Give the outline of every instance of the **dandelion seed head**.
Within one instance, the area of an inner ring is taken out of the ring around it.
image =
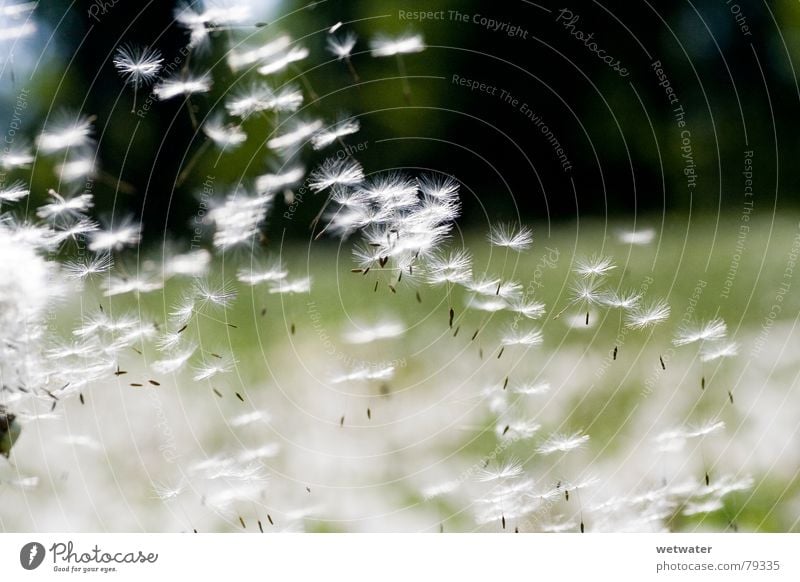
[[[126,82],[136,88],[152,83],[161,69],[163,61],[160,51],[146,47],[138,47],[130,45],[123,45],[118,48],[112,62],[117,70]]]

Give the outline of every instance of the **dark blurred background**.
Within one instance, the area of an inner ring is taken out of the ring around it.
[[[645,213],[720,213],[738,217],[742,208],[744,151],[753,150],[755,213],[796,208],[798,186],[796,122],[799,96],[795,61],[800,52],[800,4],[794,1],[586,2],[563,4],[524,1],[480,2],[476,0],[264,2],[267,26],[212,32],[211,51],[191,56],[191,71],[212,70],[213,92],[191,99],[198,120],[223,107],[225,94],[259,76],[255,71],[232,73],[223,58],[232,43],[256,46],[285,31],[312,53],[294,69],[268,79],[273,85],[290,81],[302,73],[319,98],[307,101],[296,116],[332,121],[340,111],[359,117],[362,131],[345,139],[348,144],[365,144],[356,156],[368,173],[393,168],[425,168],[454,175],[464,184],[465,218],[477,225],[491,218],[557,221]],[[105,179],[93,183],[99,209],[140,215],[151,232],[171,231],[184,236],[198,203],[197,194],[208,174],[214,176],[215,196],[275,167],[279,160],[263,146],[273,128],[264,121],[247,122],[248,144],[220,158],[214,148],[206,148],[188,178],[177,186],[175,181],[205,140],[194,128],[181,99],[155,104],[143,119],[130,113],[133,92],[123,84],[110,61],[120,42],[153,45],[170,61],[187,42],[187,32],[174,24],[171,0],[120,0],[102,3],[107,12],[93,19],[89,12],[98,2],[46,0],[35,11],[47,38],[44,61],[27,84],[34,89],[25,127],[33,136],[47,115],[64,108],[96,115],[97,142]],[[413,91],[409,102],[404,98],[396,59],[370,57],[368,41],[379,33],[396,34],[411,31],[424,34],[427,50],[402,57]],[[659,59],[682,106],[690,138],[697,186],[688,188],[680,133],[666,94],[650,64]],[[324,50],[328,27],[340,21],[360,36],[351,61],[363,81],[355,86],[346,67]],[[296,221],[281,221],[284,202],[278,198],[270,226],[303,237],[322,200],[300,205]],[[621,77],[570,32],[593,33],[597,48],[619,60],[630,74]],[[523,114],[522,103],[539,116],[559,142],[569,163],[567,169],[540,128]],[[44,164],[37,164],[34,177],[34,202],[53,184],[53,171]],[[317,153],[307,147],[293,156],[310,169],[336,148]],[[498,87],[494,96],[453,83],[453,75]],[[444,11],[438,19],[421,22],[399,15],[417,11]],[[482,17],[517,27],[514,35],[482,25]],[[570,29],[558,15],[563,7],[580,17]],[[501,100],[502,89],[519,99],[515,106]],[[120,191],[111,176],[131,185],[133,192]],[[13,105],[13,91],[6,91],[3,98]]]

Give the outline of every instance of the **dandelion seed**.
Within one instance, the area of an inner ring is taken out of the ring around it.
[[[486,482],[509,479],[519,476],[523,473],[523,467],[521,462],[515,459],[510,459],[493,470],[486,468],[482,469],[478,476],[478,480],[482,482]]]
[[[372,325],[356,325],[355,329],[347,331],[344,335],[344,339],[347,343],[356,344],[370,344],[377,341],[399,337],[406,331],[405,325],[401,322],[393,320],[385,320]]]
[[[655,229],[649,228],[648,228],[637,231],[619,231],[617,234],[618,239],[621,243],[635,245],[646,245],[650,243],[654,240],[656,233]]]
[[[559,434],[555,434],[550,437],[541,445],[537,448],[537,452],[544,455],[548,455],[557,452],[567,452],[581,447],[590,439],[589,435],[584,435],[579,432],[569,435]]]
[[[29,146],[21,143],[17,143],[13,145],[7,144],[3,151],[0,151],[0,167],[6,170],[28,167],[35,159],[31,151]]]
[[[488,237],[489,242],[494,246],[502,247],[519,252],[526,250],[533,244],[533,234],[530,228],[522,226],[518,227],[508,224],[499,224],[491,228]]]
[[[47,129],[41,132],[37,139],[37,143],[41,151],[47,154],[66,149],[84,147],[92,143],[92,123],[95,117],[73,116],[62,112],[53,123],[49,124]]]
[[[276,55],[265,61],[259,66],[257,70],[259,74],[267,76],[277,73],[285,69],[294,63],[298,62],[307,58],[309,54],[309,50],[304,47],[293,47],[280,54]]]
[[[198,301],[197,309],[202,309],[207,306],[217,307],[225,309],[229,308],[232,304],[236,297],[236,292],[228,282],[224,281],[217,285],[213,285],[209,280],[196,280],[193,285],[192,294]]]
[[[195,94],[208,92],[211,88],[211,79],[206,75],[196,77],[184,76],[173,77],[162,81],[153,88],[153,94],[161,101],[168,100],[181,95],[188,96]]]
[[[16,202],[29,195],[30,191],[22,181],[16,181],[8,186],[0,188],[0,202]]]
[[[204,364],[196,368],[193,377],[194,381],[200,381],[209,379],[221,374],[229,373],[233,368],[236,362],[233,358],[226,356],[220,360],[214,361],[204,362]]]
[[[596,255],[588,259],[582,259],[576,262],[576,266],[574,268],[574,272],[578,275],[585,278],[603,277],[616,267],[610,257],[597,256]]]
[[[722,358],[735,357],[738,353],[738,343],[733,342],[732,342],[717,346],[705,346],[701,352],[701,361],[706,362]]]
[[[690,325],[680,329],[677,336],[673,341],[674,346],[682,346],[697,342],[714,341],[724,339],[727,333],[727,327],[724,321],[720,319],[714,319],[712,321],[694,326]]]
[[[273,519],[272,519],[270,514],[267,514],[267,518],[270,524],[270,525],[274,525]]]
[[[237,274],[237,279],[241,282],[252,286],[263,283],[270,283],[283,280],[287,278],[289,273],[283,266],[280,261],[274,261],[276,262],[257,265],[255,265],[248,269],[240,269]]]
[[[301,166],[295,166],[284,170],[279,173],[262,175],[257,177],[255,183],[256,191],[260,193],[270,193],[278,191],[294,185],[301,181],[305,175],[305,169]]]
[[[525,330],[518,328],[511,327],[503,335],[501,339],[501,344],[504,346],[512,346],[517,345],[530,347],[531,346],[540,345],[543,341],[543,336],[540,330],[533,329]]]
[[[339,60],[349,59],[353,49],[357,42],[357,37],[354,32],[349,31],[342,36],[336,36],[330,33],[327,39],[327,50],[333,54]]]
[[[224,203],[210,210],[207,215],[207,220],[215,225],[215,231],[213,239],[214,246],[223,250],[251,242],[254,237],[258,235],[260,226],[265,219],[273,199],[272,194],[264,194],[253,196],[240,192],[235,192],[228,195]]]
[[[357,37],[353,32],[349,31],[341,36],[334,36],[331,30],[327,40],[327,50],[333,54],[337,59],[345,62],[352,77],[354,82],[358,83],[360,79],[351,61],[351,54],[357,42]]]
[[[271,58],[278,54],[289,47],[292,41],[291,37],[284,35],[273,40],[258,47],[245,51],[230,51],[227,55],[228,64],[234,72],[257,63]]]
[[[197,348],[195,345],[189,345],[181,350],[174,352],[170,357],[155,361],[152,365],[153,370],[162,374],[167,374],[175,372],[183,368],[195,352]]]
[[[211,261],[211,254],[204,249],[196,249],[196,250],[181,254],[171,254],[164,262],[163,269],[165,277],[171,277],[176,275],[200,277],[206,273]]]
[[[388,380],[393,377],[395,370],[394,366],[389,365],[381,367],[368,367],[358,368],[349,373],[338,376],[332,379],[332,383],[337,384],[345,382],[356,381]]]
[[[629,312],[626,317],[626,325],[632,329],[644,329],[656,325],[665,321],[670,316],[670,308],[668,304],[662,300],[658,300],[646,305],[641,305]]]
[[[269,294],[302,294],[309,293],[311,289],[311,277],[306,277],[293,280],[281,280],[273,282],[269,290]]]
[[[296,146],[305,141],[318,131],[323,125],[321,120],[315,120],[311,122],[298,122],[287,132],[281,135],[274,137],[267,141],[267,147],[274,150],[280,150]]]
[[[312,172],[310,177],[309,186],[313,191],[318,192],[322,191],[335,185],[348,186],[352,186],[361,183],[364,179],[363,169],[359,163],[352,159],[339,160],[336,158],[329,158],[324,161],[322,165]]]
[[[423,51],[425,47],[422,35],[416,34],[408,34],[392,38],[385,36],[379,36],[371,41],[371,54],[375,57],[386,57],[404,54],[415,53]]]
[[[132,246],[138,244],[141,237],[140,226],[135,226],[130,218],[125,218],[119,222],[117,226],[112,226],[106,230],[102,230],[92,235],[90,243],[88,247],[91,251],[100,253],[120,250],[126,246]]]
[[[123,45],[117,49],[113,63],[115,67],[127,84],[131,85],[134,89],[134,100],[131,112],[135,112],[136,106],[136,92],[140,87],[148,85],[154,81],[161,68],[163,61],[160,51],[143,47],[135,47],[128,45]]]
[[[230,149],[234,149],[247,141],[247,135],[241,127],[233,124],[225,124],[221,115],[218,115],[205,122],[202,127],[203,131],[212,141],[217,147],[223,150]]]
[[[546,383],[535,383],[525,382],[512,387],[512,392],[525,395],[537,395],[547,393],[550,389],[550,384]]]
[[[313,149],[318,150],[322,149],[348,135],[352,135],[360,130],[360,123],[357,119],[349,118],[343,118],[331,126],[316,133],[311,139]]]
[[[95,159],[90,156],[81,156],[57,165],[55,169],[61,181],[67,183],[71,183],[84,180],[89,177],[94,176],[96,172]]]
[[[230,115],[245,119],[258,112],[271,111],[278,113],[283,112],[292,112],[297,110],[303,102],[303,96],[301,91],[293,85],[286,85],[278,90],[274,90],[265,84],[251,84],[247,89],[235,92],[232,98],[227,101],[225,106]]]
[[[371,53],[373,57],[382,57],[395,56],[397,60],[398,71],[403,83],[403,93],[407,102],[410,102],[411,91],[407,76],[403,59],[403,54],[422,52],[425,48],[422,35],[412,35],[408,34],[395,38],[391,38],[384,36],[379,36],[371,41]]]
[[[630,310],[637,307],[641,299],[641,295],[638,291],[631,290],[625,293],[622,293],[612,290],[601,296],[600,302],[606,306],[623,310]]]
[[[434,255],[428,260],[427,267],[428,274],[427,279],[430,284],[437,285],[446,283],[451,284],[466,284],[470,282],[472,277],[472,257],[470,253],[464,249],[452,251],[447,255]]]

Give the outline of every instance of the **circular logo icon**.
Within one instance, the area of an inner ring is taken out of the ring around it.
[[[20,562],[23,568],[27,570],[33,570],[40,566],[44,559],[46,554],[44,546],[40,543],[36,542],[29,542],[23,546],[20,552]]]

